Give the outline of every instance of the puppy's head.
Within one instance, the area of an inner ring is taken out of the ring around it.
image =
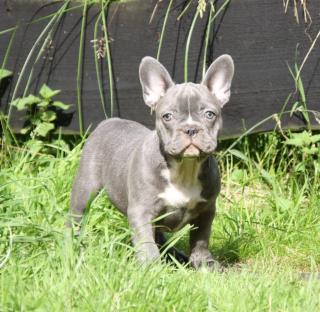
[[[191,83],[175,84],[172,80],[168,72],[163,65],[153,58],[147,57],[142,59],[139,70],[140,80],[142,86],[144,102],[156,112],[156,127],[164,152],[168,155],[175,157],[199,157],[211,154],[217,148],[217,138],[219,130],[222,126],[221,108],[229,101],[230,95],[230,88],[234,72],[234,66],[232,58],[228,55],[222,55],[213,62],[207,71],[202,82],[198,84]]]

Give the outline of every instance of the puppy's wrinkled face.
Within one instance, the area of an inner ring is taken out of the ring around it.
[[[221,108],[217,99],[205,86],[199,84],[187,83],[172,86],[159,101],[156,108],[156,127],[165,153],[171,156],[186,157],[201,157],[212,153],[217,148],[217,136],[222,124],[221,112]]]
[[[156,60],[150,57],[144,57],[140,65],[139,72],[145,103],[156,111],[156,127],[164,152],[169,155],[175,157],[199,157],[209,155],[216,149],[218,132],[222,126],[221,109],[229,100],[230,96],[230,89],[234,71],[234,66],[232,58],[228,55],[222,55],[213,62],[207,71],[201,84],[186,83],[182,84],[174,84],[167,70]]]

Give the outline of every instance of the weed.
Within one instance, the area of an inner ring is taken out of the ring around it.
[[[50,136],[56,128],[55,122],[57,118],[57,112],[67,110],[71,106],[60,101],[53,100],[53,97],[60,93],[60,90],[53,90],[45,84],[43,84],[39,92],[39,97],[31,94],[22,98],[18,98],[11,103],[12,106],[16,107],[18,111],[26,111],[26,120],[25,125],[20,132],[28,137],[32,139],[27,143],[39,152],[43,146],[43,142],[50,142]]]
[[[12,76],[12,72],[8,70],[4,69],[0,69],[0,83],[1,81],[1,80],[9,77]]]

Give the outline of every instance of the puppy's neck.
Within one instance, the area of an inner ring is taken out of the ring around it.
[[[198,183],[199,177],[204,159],[196,158],[182,158],[178,160],[173,158],[168,160],[170,179],[171,183],[186,186],[186,187],[194,185]]]

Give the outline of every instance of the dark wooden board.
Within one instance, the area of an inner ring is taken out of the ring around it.
[[[236,68],[231,100],[224,109],[224,126],[222,137],[236,136],[265,118],[282,110],[286,97],[296,88],[287,66],[293,67],[295,62],[301,63],[311,44],[309,34],[313,39],[320,28],[319,8],[314,2],[310,2],[309,7],[313,20],[311,26],[305,25],[302,20],[297,25],[291,7],[286,15],[281,0],[234,0],[212,26],[213,37],[209,47],[208,64],[220,54],[227,53],[233,56]],[[161,29],[167,7],[168,1],[160,1],[151,24],[149,20],[157,0],[135,0],[122,3],[113,3],[106,12],[109,32],[113,71],[115,100],[114,115],[141,122],[149,127],[153,127],[153,118],[143,102],[138,76],[138,68],[141,58],[146,55],[156,56]],[[77,93],[77,68],[82,10],[78,9],[69,12],[63,17],[52,39],[53,47],[48,53],[35,67],[35,74],[29,91],[36,94],[44,81],[52,88],[63,90],[57,98],[66,103],[75,104],[68,114],[61,116],[60,123],[66,132],[78,131],[78,115],[76,111]],[[14,87],[26,58],[35,41],[50,19],[46,19],[32,24],[29,22],[57,11],[63,3],[32,2],[13,0],[0,0],[0,31],[19,24],[6,68],[14,71],[14,77],[7,86],[2,86],[0,110],[7,111]],[[195,10],[195,5],[177,22],[177,18],[187,1],[176,0],[170,13],[161,51],[160,60],[172,74],[176,82],[182,82],[186,40]],[[92,44],[94,24],[99,12],[98,7],[91,7],[88,13],[85,42],[82,82],[82,98],[85,129],[90,125],[95,127],[104,117],[99,94],[94,60],[95,54]],[[316,43],[302,71],[302,75],[309,109],[319,110],[320,91],[319,42]],[[198,20],[192,37],[189,54],[189,81],[201,81],[203,61],[203,42],[207,19],[207,15]],[[106,58],[101,64],[107,111],[110,111],[109,85]],[[282,126],[296,128],[305,125],[300,115],[296,115],[291,118],[286,117],[282,118]],[[10,38],[10,32],[0,36],[0,63],[3,57]],[[22,126],[24,116],[13,110],[11,124],[17,129]],[[256,131],[267,131],[273,129],[274,122],[270,121],[257,128]],[[18,96],[22,94],[31,66],[28,65]],[[287,103],[289,110],[294,102],[294,98]],[[217,1],[218,8],[224,1]]]

